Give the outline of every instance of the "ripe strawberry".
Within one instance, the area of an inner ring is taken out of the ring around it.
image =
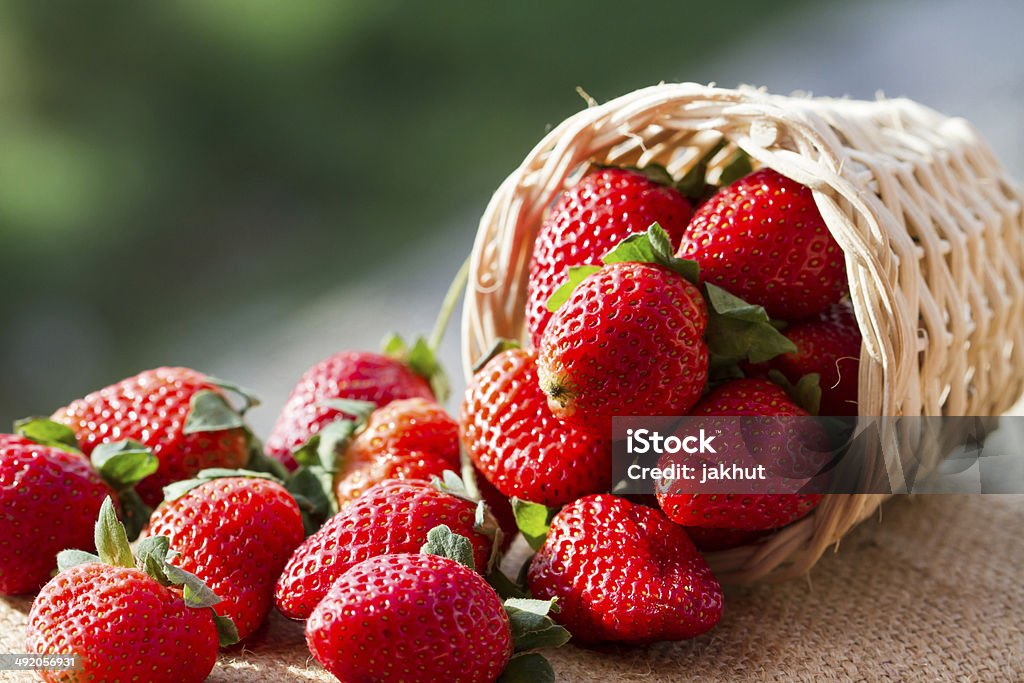
[[[708,351],[702,338],[708,319],[707,307],[696,286],[666,267],[648,263],[619,262],[608,264],[582,281],[548,325],[541,344],[538,365],[539,382],[554,416],[602,433],[610,433],[612,416],[677,415],[686,413],[701,395],[707,378]]]
[[[566,280],[567,268],[580,265],[600,265],[601,257],[629,235],[646,231],[652,223],[660,223],[670,236],[673,248],[677,247],[691,215],[691,203],[675,189],[655,182],[640,172],[618,168],[605,168],[586,175],[577,185],[564,192],[546,217],[536,238],[530,269],[526,318],[527,330],[535,346],[539,346],[541,338],[551,316],[547,306],[548,299]]]
[[[752,369],[755,374],[764,369],[780,370],[790,382],[795,383],[807,374],[818,373],[821,392],[821,401],[819,414],[825,416],[857,416],[859,358],[861,349],[861,334],[851,306],[847,301],[834,305],[815,318],[793,323],[782,332],[798,349],[794,352],[786,353]]]
[[[461,438],[467,453],[484,477],[504,495],[550,506],[562,505],[586,494],[609,490],[611,486],[611,441],[557,420],[548,410],[546,398],[538,385],[535,350],[510,349],[492,358],[470,381],[462,406],[460,420]]]
[[[699,262],[702,280],[718,285],[751,303],[763,306],[772,317],[795,319],[816,315],[841,298],[848,288],[842,251],[824,223],[809,189],[784,177],[771,169],[765,168],[744,177],[722,189],[696,211],[681,241],[678,256]]]
[[[49,580],[59,552],[66,548],[93,549],[93,526],[103,500],[113,493],[83,455],[41,445],[21,436],[2,434],[0,438],[0,523],[0,594],[11,595],[34,592]]]
[[[369,487],[389,479],[413,479],[428,480],[433,476],[441,477],[446,470],[458,471],[460,467],[458,424],[443,408],[433,401],[425,398],[396,400],[373,412],[365,429],[350,442],[342,455],[334,481],[334,491],[340,507],[356,499]]]
[[[159,461],[159,469],[140,483],[136,491],[147,505],[154,506],[162,499],[162,488],[170,483],[193,477],[201,470],[209,468],[237,468],[246,465],[250,454],[249,434],[240,416],[227,404],[219,382],[191,369],[165,367],[147,371],[79,399],[54,413],[53,420],[68,426],[74,431],[84,453],[89,456],[97,446],[125,440],[134,440],[149,448]],[[217,421],[208,420],[203,414],[209,406]]]
[[[293,470],[297,465],[292,454],[327,425],[340,419],[352,416],[327,404],[334,399],[367,401],[383,406],[396,399],[415,398],[435,399],[427,380],[398,359],[376,353],[345,351],[336,354],[318,363],[306,371],[290,395],[266,443],[267,453]]]
[[[233,642],[231,621],[215,616],[209,608],[218,598],[194,576],[166,564],[168,547],[166,537],[149,538],[140,545],[138,558],[134,557],[109,499],[102,506],[96,526],[96,544],[100,551],[99,558],[80,551],[63,551],[58,559],[61,571],[39,592],[30,610],[27,634],[27,650],[37,655],[72,654],[79,656],[83,668],[77,671],[39,671],[44,680],[56,683],[103,682],[197,683],[206,679],[215,664],[219,645]]]
[[[482,570],[488,566],[494,546],[494,518],[478,523],[478,504],[446,492],[424,481],[410,480],[405,481],[393,480],[373,486],[357,499],[349,504],[295,550],[279,579],[275,593],[276,604],[284,615],[293,619],[307,619],[336,579],[354,564],[377,555],[418,551],[426,541],[427,533],[437,525],[445,525],[472,541],[476,566]]]
[[[813,423],[784,418],[808,417],[807,413],[791,401],[780,387],[764,379],[748,378],[729,382],[714,390],[693,409],[690,416],[758,416],[782,418],[778,420],[754,421],[723,421],[717,449],[718,454],[742,465],[760,463],[780,481],[791,479],[803,480],[819,472],[829,457],[824,433]],[[660,506],[671,520],[688,527],[705,527],[755,531],[782,527],[806,515],[819,503],[823,495],[816,493],[698,493],[699,487],[693,480],[664,480],[657,493]],[[663,456],[660,466],[665,466],[665,461],[694,463],[701,457],[681,453]],[[737,433],[737,427],[742,424],[742,433]]]
[[[681,527],[674,524],[658,510],[633,503],[613,495],[596,495],[583,498],[563,508],[554,518],[545,542],[530,564],[527,581],[534,598],[557,598],[561,609],[555,618],[569,629],[575,639],[584,642],[616,641],[635,643],[692,638],[709,630],[720,620],[723,607],[722,588]]]
[[[177,483],[166,500],[153,514],[149,528],[150,536],[168,536],[172,549],[178,553],[170,562],[176,566],[195,574],[223,599],[215,611],[234,620],[240,639],[245,639],[261,625],[272,607],[274,586],[291,554],[304,538],[303,524],[298,505],[284,487],[272,480],[250,476],[232,476],[221,478],[204,478]]]
[[[390,554],[369,558],[346,569],[333,584],[306,624],[307,643],[313,656],[340,681],[449,681],[455,683],[490,683],[496,681],[512,655],[512,636],[509,619],[496,593],[480,575],[452,559],[426,554]]]

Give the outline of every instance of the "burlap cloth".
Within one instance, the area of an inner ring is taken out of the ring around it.
[[[698,680],[745,681],[1024,681],[1024,496],[935,496],[895,499],[884,506],[881,524],[869,520],[844,540],[837,553],[828,553],[811,573],[809,580],[728,590],[725,616],[714,632],[690,642],[602,652],[567,647],[549,654],[560,681],[579,683],[594,681],[636,681],[644,683]],[[244,648],[224,653],[210,681],[333,681],[308,655],[300,626],[275,615],[266,629]],[[23,652],[23,629],[30,600],[0,601],[0,652]],[[0,673],[0,680],[32,680],[31,674]]]

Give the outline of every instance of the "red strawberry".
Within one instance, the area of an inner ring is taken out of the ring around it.
[[[84,453],[89,456],[97,446],[125,440],[134,440],[149,448],[159,461],[159,469],[140,483],[137,490],[145,504],[155,506],[162,498],[162,488],[170,483],[193,477],[201,470],[209,468],[236,468],[244,466],[249,458],[249,434],[238,415],[226,404],[219,382],[191,369],[166,367],[147,371],[91,394],[57,411],[52,419],[70,427],[75,433]],[[215,404],[219,416],[223,407],[231,417],[230,426],[192,421],[207,402]]]
[[[349,504],[295,550],[277,584],[275,596],[277,606],[284,615],[293,619],[307,619],[336,579],[354,564],[377,555],[420,551],[429,531],[439,525],[445,525],[472,541],[476,566],[482,569],[488,566],[494,545],[493,529],[476,524],[477,504],[446,492],[424,481],[396,481],[380,483]]]
[[[236,625],[240,639],[246,638],[261,625],[273,605],[273,592],[276,581],[292,553],[304,538],[303,522],[297,504],[283,486],[269,479],[235,476],[181,482],[152,516],[149,528],[150,536],[168,536],[171,548],[178,553],[170,563],[198,576],[224,600],[216,608],[217,613],[230,617]]]
[[[494,356],[470,381],[462,406],[460,424],[462,441],[468,454],[481,473],[503,494],[550,506],[565,504],[583,495],[608,490],[611,486],[611,442],[556,419],[549,411],[546,398],[538,385],[535,350],[511,349]]]
[[[861,334],[849,302],[842,302],[831,307],[815,318],[795,323],[786,328],[783,333],[797,347],[796,351],[778,356],[767,363],[753,368],[754,373],[766,368],[779,370],[792,383],[798,382],[803,375],[818,373],[821,392],[820,416],[857,416],[859,362],[861,347]]]
[[[795,319],[816,315],[840,299],[848,287],[842,251],[824,223],[809,189],[784,177],[771,169],[765,168],[744,177],[722,189],[696,211],[682,239],[677,256],[699,262],[702,280],[718,285],[751,303],[763,306],[772,317]]]
[[[93,550],[93,526],[104,499],[113,493],[83,455],[41,445],[24,437],[4,434],[0,436],[0,574],[0,594],[10,595],[34,592],[49,580],[59,552],[67,547]]]
[[[461,465],[457,422],[432,400],[421,398],[395,400],[373,412],[365,429],[350,442],[340,460],[340,465],[335,476],[334,491],[340,507],[359,497],[368,487],[389,479],[415,479],[428,480],[433,476],[441,477],[445,470],[459,471]]]
[[[571,266],[600,264],[601,257],[628,236],[646,231],[652,223],[660,223],[670,237],[673,248],[677,247],[691,215],[691,204],[676,189],[656,183],[640,172],[617,168],[605,168],[588,174],[575,186],[563,193],[546,218],[536,238],[530,270],[526,318],[527,330],[535,346],[539,346],[542,334],[551,316],[547,306],[548,299],[566,280],[567,269]]]
[[[215,616],[209,608],[218,598],[194,576],[166,564],[167,538],[149,538],[140,545],[138,558],[134,558],[109,498],[101,509],[96,529],[100,558],[80,551],[63,551],[58,559],[61,570],[38,594],[30,610],[27,634],[27,649],[37,655],[78,655],[83,667],[77,671],[39,671],[45,681],[67,683],[98,681],[113,683],[144,681],[151,683],[197,683],[206,679],[216,662],[219,644],[228,644],[234,640],[230,621]]]
[[[780,478],[805,478],[819,471],[829,456],[824,440],[826,435],[810,422],[789,420],[785,418],[808,417],[807,413],[791,401],[780,387],[766,380],[751,378],[728,382],[712,392],[693,409],[690,416],[759,416],[783,418],[779,420],[757,421],[723,421],[717,452],[743,465],[759,463]],[[706,527],[745,530],[766,530],[784,526],[808,514],[822,498],[822,494],[718,493],[694,493],[696,485],[692,480],[668,480],[657,492],[659,502],[670,519],[687,527]],[[698,457],[681,453],[662,457],[664,461],[691,461]],[[743,433],[735,433],[739,424],[743,424]],[[739,461],[749,459],[749,463]]]
[[[587,496],[563,508],[553,519],[547,538],[530,565],[527,581],[535,598],[557,598],[561,609],[555,618],[572,632],[574,639],[585,642],[616,641],[631,643],[688,639],[708,631],[721,619],[723,596],[720,585],[681,527],[672,523],[662,512],[610,495]]]
[[[326,404],[333,399],[368,401],[383,406],[394,400],[418,397],[434,400],[434,395],[427,380],[398,359],[376,353],[345,351],[336,354],[316,364],[307,371],[293,390],[266,443],[267,453],[292,469],[297,465],[292,454],[331,422],[351,416]]]
[[[677,415],[686,413],[701,395],[707,378],[708,351],[702,338],[708,319],[707,307],[696,286],[668,268],[649,263],[620,262],[608,264],[582,281],[549,324],[542,341],[538,363],[540,385],[555,416],[605,434],[610,432],[612,416]]]
[[[367,559],[346,569],[332,585],[325,598],[317,605],[305,627],[310,652],[328,671],[342,681],[374,681],[382,683],[405,681],[443,681],[455,683],[490,683],[496,681],[512,655],[512,636],[509,619],[496,593],[480,575],[452,559],[425,554],[390,554]]]

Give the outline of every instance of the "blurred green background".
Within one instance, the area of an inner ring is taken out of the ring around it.
[[[521,3],[277,2],[271,0],[189,0],[165,3],[6,3],[0,6],[0,318],[6,331],[0,344],[3,373],[0,419],[42,411],[139,368],[182,360],[153,354],[172,340],[262,302],[253,325],[237,334],[259,336],[291,307],[325,286],[365,276],[396,253],[415,252],[456,209],[483,206],[490,192],[550,125],[583,106],[574,86],[583,85],[603,100],[641,84],[682,77],[687,63],[709,50],[724,50],[737,35],[734,24],[776,15],[782,6],[742,0],[712,10],[676,2],[648,2],[642,12],[628,12],[620,2]],[[468,252],[471,235],[451,248]]]
[[[750,82],[778,91],[871,97],[879,88],[972,118],[1016,170],[1023,168],[1024,43],[1014,33],[1024,21],[1024,4],[1012,0],[842,3],[774,2],[687,3],[655,0],[633,8],[613,0],[549,3],[184,0],[173,2],[10,2],[0,4],[0,423],[50,410],[92,389],[156,364],[187,364],[252,385],[268,398],[256,425],[265,430],[299,372],[336,349],[369,346],[395,326],[411,333],[428,326],[449,277],[470,248],[476,221],[494,188],[550,126],[583,107],[576,85],[601,101],[659,80]],[[457,381],[457,335],[452,332],[445,352]]]

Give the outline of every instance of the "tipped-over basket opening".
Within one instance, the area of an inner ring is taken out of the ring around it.
[[[773,95],[751,88],[728,89],[685,83],[651,86],[575,114],[547,134],[497,190],[483,215],[474,246],[463,323],[463,360],[466,373],[498,338],[524,339],[524,312],[533,242],[549,206],[593,164],[628,166],[662,165],[677,179],[723,139],[729,144],[712,161],[711,179],[738,147],[758,164],[809,187],[829,230],[844,251],[851,298],[863,339],[859,376],[859,412],[861,416],[996,415],[1008,409],[1024,391],[1024,222],[1021,192],[971,125],[905,99],[866,101]],[[709,559],[724,581],[779,580],[803,574],[854,526],[875,514],[886,495],[829,495],[814,512],[756,544],[712,554]]]

